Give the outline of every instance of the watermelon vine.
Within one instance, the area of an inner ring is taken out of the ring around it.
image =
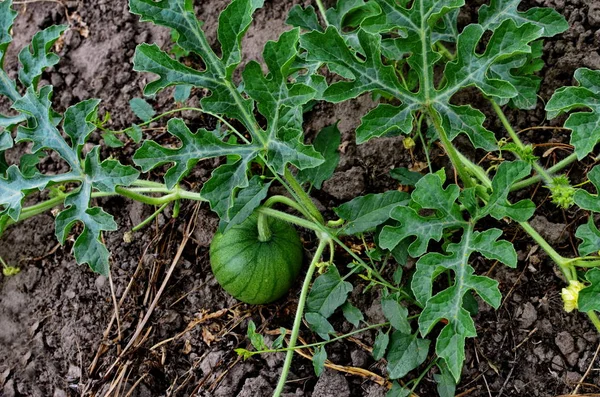
[[[287,21],[291,28],[263,47],[264,67],[255,60],[244,64],[242,40],[263,0],[233,0],[219,16],[217,49],[211,46],[189,0],[129,0],[131,12],[144,21],[170,28],[177,47],[175,57],[155,44],[139,44],[133,60],[135,70],[153,76],[143,92],[150,97],[171,86],[179,103],[189,97],[194,87],[206,91],[197,108],[179,108],[158,115],[146,101],[135,97],[130,104],[143,123],[115,132],[98,115],[100,100],[87,99],[59,114],[52,108],[52,85],[39,86],[42,72],[60,61],[51,48],[68,27],[54,26],[37,33],[19,55],[20,68],[16,82],[0,68],[0,95],[10,102],[12,111],[0,117],[0,233],[14,224],[57,207],[56,238],[64,245],[78,223],[82,226],[73,243],[74,260],[108,276],[110,254],[101,237],[118,227],[112,216],[94,203],[96,198],[118,195],[158,207],[158,211],[134,230],[140,230],[171,204],[176,211],[182,200],[206,201],[221,221],[209,253],[217,281],[236,298],[251,304],[266,304],[300,289],[297,310],[291,329],[269,347],[251,322],[247,331],[254,350],[238,349],[244,358],[281,351],[287,354],[275,395],[283,393],[295,349],[311,349],[316,374],[323,372],[329,343],[354,334],[377,330],[373,353],[376,360],[386,357],[392,396],[406,396],[416,390],[424,374],[434,370],[440,396],[453,396],[464,366],[466,340],[477,336],[472,310],[474,295],[496,309],[503,299],[496,280],[477,274],[472,260],[480,257],[516,268],[518,255],[502,229],[488,226],[490,219],[517,225],[546,252],[563,275],[565,310],[585,312],[600,332],[600,300],[600,234],[593,215],[600,212],[600,167],[594,166],[579,185],[573,185],[564,171],[569,165],[595,163],[600,134],[600,72],[583,68],[575,71],[576,86],[559,88],[545,106],[549,120],[568,113],[564,127],[571,132],[572,153],[547,169],[540,164],[535,148],[521,140],[505,113],[506,109],[535,110],[541,81],[543,39],[565,32],[569,25],[557,11],[547,8],[519,9],[520,0],[492,0],[478,10],[478,21],[459,29],[458,16],[465,0],[340,0],[329,10],[318,0],[311,7],[292,6]],[[394,172],[411,193],[395,190],[358,197],[335,208],[336,219],[327,218],[308,195],[331,177],[339,161],[340,132],[335,125],[325,127],[309,145],[304,138],[303,118],[320,100],[337,104],[363,95],[378,97],[378,105],[364,116],[356,131],[357,145],[382,137],[405,135],[405,146],[425,153],[430,173]],[[578,227],[579,257],[564,257],[528,223],[537,208],[531,199],[515,200],[512,194],[542,181],[558,208],[577,208],[589,214],[588,221]],[[355,286],[350,280],[380,290],[385,323],[371,325],[348,299]],[[89,138],[99,129],[106,146],[119,146],[124,135],[139,145],[129,166],[100,156],[101,146]],[[496,134],[486,127],[487,116],[471,104],[457,105],[454,98],[467,87],[478,91],[506,132]],[[182,183],[200,161],[226,157],[198,192],[185,190]],[[4,63],[15,15],[11,0],[0,1],[0,64]],[[166,120],[167,131],[179,144],[174,148],[146,138],[142,127]],[[217,128],[192,130],[177,114],[183,111],[196,111],[218,120]],[[317,244],[308,268],[301,271],[303,251],[296,227],[315,233]],[[68,165],[62,174],[45,174],[37,166],[51,151]],[[451,162],[448,168],[435,169],[426,151],[437,141]],[[9,164],[4,154],[18,142],[31,142],[31,153],[21,155],[19,164]],[[375,242],[366,255],[357,254],[344,241],[351,236]],[[322,342],[297,346],[303,318]],[[356,329],[339,337],[329,319],[338,312]],[[499,162],[481,167],[471,153],[495,153]],[[149,173],[163,165],[167,170],[161,183],[150,180]],[[24,202],[42,190],[50,197],[28,207]],[[336,247],[352,258],[347,268],[335,258]],[[0,259],[4,276],[13,276],[19,271]],[[276,184],[287,190],[287,196],[269,194]],[[462,135],[472,144],[468,151],[456,144]],[[197,69],[180,58],[194,56]],[[414,270],[406,266],[410,257],[417,261]],[[304,274],[304,281],[296,288],[298,273]]]

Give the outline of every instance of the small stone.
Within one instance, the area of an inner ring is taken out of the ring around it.
[[[553,359],[552,358],[551,368],[553,371],[560,372],[564,371],[565,367],[565,364],[563,359],[559,355],[555,355]]]
[[[107,278],[105,276],[101,275],[97,277],[95,281],[95,285],[98,290],[103,290],[106,285]]]
[[[67,395],[65,391],[61,389],[57,388],[57,390],[56,388],[53,394],[53,397],[67,397]]]
[[[11,378],[4,386],[2,392],[2,396],[5,397],[14,397],[15,395],[14,381]]]
[[[60,88],[64,83],[64,81],[62,77],[57,73],[53,73],[51,77],[51,84],[56,88]]]
[[[577,364],[579,356],[579,353],[575,352],[573,352],[567,356],[567,362],[569,365],[569,366],[573,367]]]
[[[360,350],[356,349],[358,350],[354,350],[350,353],[352,364],[353,366],[358,367],[365,367],[369,356],[362,350]]]
[[[267,396],[272,395],[274,389],[266,379],[262,376],[257,376],[259,377],[246,379],[246,380],[238,396],[239,397]]]
[[[567,331],[562,331],[556,336],[555,341],[556,345],[564,356],[567,356],[575,350],[575,344],[573,336]]]
[[[532,326],[536,322],[538,317],[537,312],[534,306],[528,301],[526,304],[517,310],[517,317],[521,324],[521,328],[528,328]]]
[[[581,376],[579,373],[571,371],[568,371],[565,376],[565,383],[568,384],[576,384],[580,381],[581,377]]]
[[[348,383],[345,377],[340,373],[332,370],[326,369],[317,382],[313,392],[313,396],[326,397],[350,397],[350,391]]]

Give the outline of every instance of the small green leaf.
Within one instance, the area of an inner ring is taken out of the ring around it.
[[[170,119],[167,126],[167,131],[181,141],[181,147],[174,149],[161,146],[153,141],[144,141],[143,145],[136,151],[133,158],[135,163],[145,172],[167,163],[173,163],[173,167],[169,169],[165,175],[165,182],[168,188],[173,188],[200,160],[222,156],[231,156],[239,159],[235,163],[222,165],[214,171],[212,177],[204,186],[202,190],[203,196],[210,201],[212,209],[220,215],[221,219],[228,220],[227,212],[233,204],[233,198],[236,188],[242,188],[248,186],[248,178],[246,172],[248,165],[257,155],[259,149],[251,145],[240,145],[224,143],[214,134],[204,129],[199,129],[194,135],[181,119]]]
[[[493,192],[488,201],[487,205],[479,212],[478,219],[479,219],[489,214],[493,217],[499,220],[503,218],[508,217],[520,222],[526,221],[532,216],[535,211],[535,204],[530,200],[522,200],[514,204],[508,203],[508,195],[513,184],[518,181],[529,175],[531,171],[531,166],[524,162],[518,160],[513,162],[505,162],[500,165],[495,176],[492,181],[492,188]]]
[[[392,388],[386,393],[386,397],[407,397],[411,395],[411,390],[407,388],[402,386],[398,383],[394,381],[392,385]]]
[[[43,152],[39,152],[35,154],[26,154],[22,155],[19,161],[19,168],[21,172],[25,178],[33,178],[39,173],[38,166],[40,162],[47,155]]]
[[[600,141],[600,115],[600,71],[582,68],[575,71],[575,79],[578,83],[578,86],[568,87],[564,87],[557,90],[546,105],[546,109],[549,119],[553,119],[563,113],[567,113],[576,110],[587,110],[584,112],[576,112],[571,114],[563,126],[573,131],[572,132],[570,143],[574,146],[579,161],[589,154]]]
[[[50,52],[57,39],[67,30],[68,26],[64,25],[55,25],[49,27],[42,31],[36,33],[33,38],[30,46],[23,48],[18,57],[22,67],[19,71],[19,79],[25,87],[32,86],[34,90],[36,89],[41,75],[45,69],[58,63],[59,57],[55,54]]]
[[[578,248],[580,255],[585,257],[591,254],[598,253],[600,250],[600,231],[596,226],[594,222],[593,217],[590,217],[587,223],[580,226],[579,227],[576,232],[576,237],[582,240]]]
[[[373,347],[373,356],[375,360],[379,360],[384,357],[388,346],[390,337],[388,333],[383,333],[385,332],[378,331]]]
[[[163,51],[155,44],[150,45],[145,43],[136,47],[136,51],[133,59],[134,65],[134,70],[140,72],[150,72],[158,75],[159,79],[151,82],[145,87],[144,91],[145,95],[154,95],[164,88],[175,85],[199,86],[200,87],[207,86],[214,87],[206,73],[199,72],[182,64],[178,61],[171,58],[167,53]],[[132,0],[129,4],[133,4]]]
[[[490,229],[484,232],[473,232],[473,226],[469,225],[465,230],[461,242],[457,244],[448,244],[447,251],[451,254],[447,256],[436,253],[428,253],[417,262],[417,270],[413,278],[411,286],[416,298],[420,303],[425,303],[425,307],[419,318],[419,328],[422,336],[427,335],[437,323],[444,319],[448,322],[441,331],[436,344],[436,352],[445,362],[457,382],[459,380],[465,356],[464,349],[466,338],[477,336],[474,323],[469,313],[463,306],[464,295],[472,289],[486,302],[495,308],[499,307],[502,295],[498,289],[498,282],[487,277],[474,275],[474,268],[468,264],[469,258],[476,251],[491,259],[506,260],[510,263],[516,263],[516,253],[510,243],[502,240],[496,241],[502,231],[495,229]],[[432,284],[435,279],[447,270],[452,270],[456,281],[448,288],[432,296]]]
[[[579,292],[578,305],[578,310],[582,312],[592,311],[590,310],[600,311],[600,269],[594,268],[587,271],[585,275],[586,280],[591,284]]]
[[[66,134],[70,137],[72,146],[76,149],[79,155],[83,146],[92,132],[96,130],[96,127],[93,122],[97,117],[97,110],[101,100],[91,99],[77,103],[66,110],[63,124],[63,128]]]
[[[349,302],[345,302],[342,306],[342,311],[345,319],[355,327],[359,327],[360,322],[364,320],[364,317],[361,311]]]
[[[287,334],[287,330],[284,328],[282,327],[278,330],[280,331],[280,335],[274,340],[272,345],[273,349],[279,349],[283,348],[283,345],[285,337]]]
[[[248,324],[247,332],[247,336],[249,339],[253,347],[258,351],[267,350],[267,347],[264,340],[264,337],[260,334],[256,332],[256,325],[251,319]]]
[[[146,122],[152,119],[156,113],[152,106],[145,100],[141,98],[134,98],[129,101],[130,107],[134,114],[143,121]]]
[[[463,133],[467,135],[474,146],[489,151],[497,150],[496,138],[494,134],[483,126],[485,119],[485,115],[478,110],[470,106],[461,106],[437,104],[435,108],[440,114],[442,118],[442,126],[447,133],[449,138],[453,140],[459,133]]]
[[[493,30],[506,20],[510,19],[520,26],[527,23],[536,25],[542,28],[544,37],[551,37],[564,32],[570,27],[565,18],[552,8],[531,8],[525,12],[521,12],[517,9],[522,0],[492,0],[489,5],[485,4],[480,7],[479,12],[479,22],[484,28]]]
[[[446,364],[440,359],[437,364],[440,372],[439,374],[434,374],[434,379],[436,382],[436,388],[438,392],[440,397],[454,397],[456,390],[456,383],[452,375],[448,369]]]
[[[143,132],[141,127],[137,125],[134,124],[133,126],[125,130],[125,132],[129,138],[133,140],[135,144],[136,143],[140,143],[143,137]]]
[[[406,193],[393,190],[379,194],[371,194],[364,196],[358,197],[334,209],[337,215],[348,222],[343,229],[344,233],[351,235],[362,233],[373,229],[389,220],[391,210],[396,207],[409,204],[410,196]]]
[[[429,350],[430,341],[418,338],[416,334],[407,334],[400,331],[395,331],[392,335],[388,351],[386,358],[388,362],[388,375],[390,379],[398,379],[403,377],[413,370],[420,366],[427,358]]]
[[[110,132],[104,132],[102,135],[103,140],[105,145],[110,148],[120,148],[124,146],[124,144],[114,133]]]
[[[116,186],[128,186],[132,183],[137,180],[139,176],[139,172],[132,167],[123,165],[116,160],[108,159],[101,162],[99,157],[100,151],[100,146],[95,146],[88,154],[85,159],[84,168],[87,178],[94,188],[102,192],[115,193]]]
[[[109,270],[109,262],[108,264],[109,253],[102,241],[102,232],[107,231],[113,231],[117,230],[117,225],[112,216],[99,207],[90,207],[91,193],[91,185],[83,185],[79,190],[72,193],[65,199],[65,209],[56,216],[56,236],[61,243],[64,244],[73,226],[79,222],[83,224],[83,230],[80,235],[76,238],[73,250],[76,259],[79,264],[88,263],[91,269],[103,275],[108,276]]]
[[[15,221],[19,219],[22,207],[22,202],[25,197],[25,193],[36,189],[40,190],[44,189],[51,179],[42,175],[35,175],[31,177],[25,177],[17,167],[13,165],[6,170],[6,176],[4,179],[0,174],[0,204],[3,208],[0,215],[7,215]]]
[[[401,226],[385,226],[379,237],[380,247],[392,250],[406,238],[414,236],[415,240],[410,244],[408,251],[411,256],[418,257],[425,253],[428,245],[431,240],[439,241],[442,237],[445,229],[460,227],[466,225],[458,205],[456,201],[460,193],[459,187],[453,184],[444,190],[442,178],[436,174],[428,174],[417,183],[416,188],[412,195],[412,200],[422,208],[435,210],[435,214],[428,216],[422,216],[412,208],[405,206],[397,207],[391,211],[391,217],[401,222]]]
[[[417,106],[395,106],[388,104],[379,104],[376,108],[371,111],[361,119],[361,124],[356,131],[356,143],[361,144],[366,142],[373,138],[384,136],[395,136],[401,133],[408,134],[412,131],[413,127],[412,113],[416,110]]]
[[[325,317],[318,313],[314,312],[309,312],[304,315],[309,325],[311,330],[317,333],[322,339],[327,340],[331,339],[329,335],[334,333],[335,331],[333,327]]]
[[[303,9],[298,3],[290,9],[286,23],[287,24],[295,27],[299,27],[309,31],[323,31],[323,29],[320,25],[315,10],[313,6],[309,6]]]
[[[336,267],[332,265],[328,267],[327,272],[319,276],[314,283],[307,299],[306,308],[307,313],[318,313],[325,318],[329,318],[334,312],[334,311],[345,303],[349,294],[353,288],[352,284],[343,280],[340,275]]]
[[[12,0],[4,0],[0,2],[0,69],[4,68],[3,67],[3,62],[5,53],[8,46],[12,41],[11,30],[13,23],[17,15],[16,11],[12,10]]]
[[[314,354],[312,360],[313,365],[316,376],[318,377],[321,375],[325,368],[325,362],[327,359],[327,353],[324,347],[325,346],[319,346],[315,348]]]
[[[252,22],[252,14],[259,8],[263,6],[264,0],[233,0],[219,16],[219,22],[217,34],[222,50],[222,61],[227,71],[227,75],[230,76],[241,61],[242,57],[240,45],[242,38]]]
[[[411,171],[404,167],[398,167],[400,168],[395,168],[390,171],[390,176],[398,181],[401,185],[408,186],[415,186],[418,182],[424,175],[418,172]]]
[[[410,334],[412,331],[410,324],[408,320],[408,312],[407,308],[403,306],[392,296],[384,297],[381,302],[384,315],[389,320],[391,325],[397,330],[405,334]]]
[[[174,96],[174,100],[179,103],[184,103],[190,97],[192,88],[194,88],[190,85],[178,85],[175,87]]]
[[[301,183],[310,182],[316,189],[321,189],[323,182],[331,178],[339,162],[340,157],[338,148],[341,142],[341,134],[336,124],[323,128],[316,137],[313,143],[315,150],[321,154],[325,161],[317,167],[304,169],[298,172],[297,177]]]
[[[71,168],[75,170],[81,167],[77,153],[67,144],[57,127],[61,119],[56,119],[54,114],[51,109],[52,86],[45,86],[40,89],[39,95],[32,87],[28,88],[26,94],[14,103],[13,108],[29,116],[27,127],[23,126],[18,126],[16,142],[27,141],[33,141],[32,152],[35,153],[43,149],[50,149],[55,151],[68,163]]]
[[[382,63],[380,48],[380,36],[360,30],[357,36],[361,47],[365,52],[366,61],[359,61],[355,54],[348,48],[344,39],[335,27],[331,26],[323,33],[315,31],[304,34],[300,40],[301,46],[308,51],[308,61],[323,61],[342,69],[351,77],[351,81],[343,81],[332,84],[324,93],[324,99],[336,103],[355,98],[364,93],[379,89],[383,86],[392,90],[401,98],[410,98],[410,94],[404,89],[398,79],[393,67]],[[377,79],[372,78],[377,75]]]
[[[597,166],[588,172],[587,176],[589,180],[594,186],[596,189],[597,194],[591,194],[583,189],[579,189],[575,192],[574,199],[575,203],[581,208],[587,210],[595,212],[600,212],[600,201],[598,193],[600,192],[600,166]]]
[[[232,227],[241,223],[250,216],[266,197],[267,197],[268,191],[272,182],[263,183],[261,178],[258,176],[254,176],[248,183],[248,187],[242,189],[234,200],[233,205],[229,211],[229,221],[224,231],[228,230]]]

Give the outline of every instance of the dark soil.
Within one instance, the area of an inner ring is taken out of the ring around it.
[[[100,202],[118,221],[121,230],[104,236],[112,255],[112,280],[117,301],[132,283],[118,313],[118,321],[111,321],[115,313],[109,280],[75,264],[70,252],[72,241],[65,248],[57,245],[51,213],[33,218],[7,231],[0,242],[0,256],[23,269],[18,276],[0,279],[0,396],[266,396],[272,393],[283,359],[281,353],[241,361],[232,350],[249,346],[245,336],[248,319],[254,319],[262,333],[291,325],[299,291],[292,291],[287,299],[260,308],[239,304],[218,287],[209,269],[207,248],[218,221],[205,206],[185,205],[178,220],[162,216],[147,231],[135,233],[132,243],[124,243],[123,234],[148,216],[154,209],[116,197]],[[467,360],[457,392],[464,396],[554,396],[571,393],[590,365],[599,341],[584,315],[564,313],[559,295],[563,282],[544,253],[515,228],[507,237],[514,240],[521,254],[517,270],[481,262],[476,270],[499,280],[505,301],[497,312],[482,304],[476,320],[479,338],[467,340]],[[70,22],[74,27],[65,36],[61,63],[44,74],[43,79],[55,87],[54,102],[60,111],[80,100],[96,97],[103,99],[102,110],[111,113],[114,129],[136,122],[127,103],[132,97],[140,97],[147,76],[132,72],[131,57],[138,42],[170,43],[168,31],[141,23],[128,12],[126,0],[98,0],[24,5],[14,27],[15,40],[6,60],[14,73],[16,54],[37,30],[56,23]],[[352,142],[359,117],[375,104],[366,97],[339,106],[319,105],[308,117],[306,129],[309,139],[323,127],[339,120],[344,142],[342,159],[334,178],[315,196],[327,210],[357,195],[398,187],[388,175],[390,168],[414,165],[410,155],[402,149],[401,138],[378,139],[358,147]],[[579,67],[600,68],[600,2],[589,0],[529,0],[524,7],[545,5],[555,8],[569,19],[571,30],[546,44],[542,99],[547,101],[555,88],[572,83],[573,72]],[[385,396],[386,390],[371,380],[327,369],[317,380],[309,360],[296,357],[287,391],[289,396]],[[263,44],[285,29],[284,19],[293,4],[309,5],[310,1],[270,1],[258,13],[245,41],[246,59],[259,59]],[[375,362],[364,346],[372,346],[374,334],[367,333],[356,338],[362,343],[348,341],[328,346],[329,360],[338,365],[362,367],[385,377],[385,363]],[[566,253],[573,251],[574,225],[581,215],[541,209],[541,214],[531,223]],[[147,326],[123,360],[117,360],[153,300],[190,224],[196,227]],[[211,42],[216,45],[215,33],[217,17],[227,0],[195,1]],[[352,300],[366,314],[369,323],[383,320],[376,293],[363,294],[359,279]],[[516,128],[546,125],[541,105],[537,111],[510,114]],[[524,135],[531,142],[565,141],[565,137],[548,131],[532,131]],[[600,372],[592,370],[579,392],[600,393]],[[195,187],[206,179],[215,165],[210,162],[200,165],[189,180]],[[423,397],[436,395],[431,372],[416,392]],[[153,100],[157,108],[168,109],[174,106],[167,92]],[[105,153],[128,159],[134,148],[130,145]],[[183,114],[190,122],[200,125],[211,121],[195,115]],[[560,152],[543,159],[551,163],[565,154]],[[305,329],[301,336],[309,342],[316,338]],[[310,235],[304,235],[308,251],[314,247]],[[535,198],[540,205],[545,198],[541,188]],[[473,1],[469,9],[473,13],[482,1]],[[48,159],[43,167],[57,167]],[[336,321],[338,331],[348,326]],[[500,134],[501,125],[491,125]]]

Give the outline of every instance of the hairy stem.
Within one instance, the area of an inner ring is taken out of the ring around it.
[[[469,173],[462,163],[457,151],[452,144],[441,125],[439,118],[435,110],[430,108],[428,111],[430,118],[439,136],[440,140],[458,175],[466,188],[471,187],[474,185]]]
[[[324,226],[316,224],[315,223],[293,215],[269,208],[263,207],[259,207],[257,211],[259,212],[259,220],[261,214],[267,216],[273,217],[296,225],[300,227],[303,227],[316,232],[320,234],[328,234],[328,232]]]
[[[132,229],[133,232],[136,232],[140,230],[146,226],[154,220],[158,215],[164,211],[169,204],[170,203],[165,203],[151,215],[140,223],[134,227]]]
[[[284,178],[294,192],[297,196],[300,204],[304,206],[308,212],[318,223],[323,224],[324,220],[322,215],[315,205],[310,197],[304,190],[296,178],[286,166],[284,173]]]
[[[258,231],[258,240],[261,242],[266,242],[271,240],[272,234],[268,224],[268,215],[262,212],[261,211],[258,215],[257,227]]]
[[[506,116],[499,105],[491,98],[489,100],[494,110],[498,116],[509,135],[513,141],[521,150],[525,150],[525,145],[524,145],[515,131],[512,127]],[[533,167],[540,176],[549,185],[552,183],[553,179],[552,175],[542,166],[536,161],[533,161],[532,164]]]
[[[553,174],[562,170],[574,162],[578,160],[577,154],[573,153],[567,157],[546,170],[548,173]],[[511,187],[511,191],[516,191],[525,188],[538,182],[542,180],[542,175],[538,173],[538,174],[526,179],[516,183]]]
[[[596,311],[591,310],[587,312],[586,313],[594,326],[599,334],[600,332],[600,320],[595,312]]]
[[[326,26],[329,26],[329,23],[326,16],[326,10],[322,2],[322,0],[315,0],[317,7],[322,18]]]
[[[270,197],[264,202],[263,207],[271,208],[274,204],[282,204],[292,208],[301,213],[305,218],[310,218],[309,213],[301,206],[296,202],[288,197],[279,195],[275,195]]]
[[[116,187],[115,193],[109,192],[96,192],[92,193],[92,198],[108,197],[113,196],[120,195],[146,204],[160,206],[178,200],[183,199],[195,201],[206,201],[199,193],[190,192],[180,188],[168,189],[163,185],[147,181],[137,181],[131,185],[140,186],[147,186],[139,188],[130,188]],[[10,217],[4,226],[10,226],[52,209],[64,203],[65,198],[68,196],[68,193],[59,192],[58,195],[40,203],[27,207],[23,208],[17,222]],[[166,194],[165,196],[159,197],[150,197],[145,194]]]
[[[310,285],[315,271],[325,248],[329,244],[328,239],[321,238],[304,280],[292,329],[290,339],[288,346],[290,350],[287,351],[281,374],[275,391],[273,395],[275,397],[280,397],[285,385],[289,373],[300,328],[302,321],[305,305]]]

